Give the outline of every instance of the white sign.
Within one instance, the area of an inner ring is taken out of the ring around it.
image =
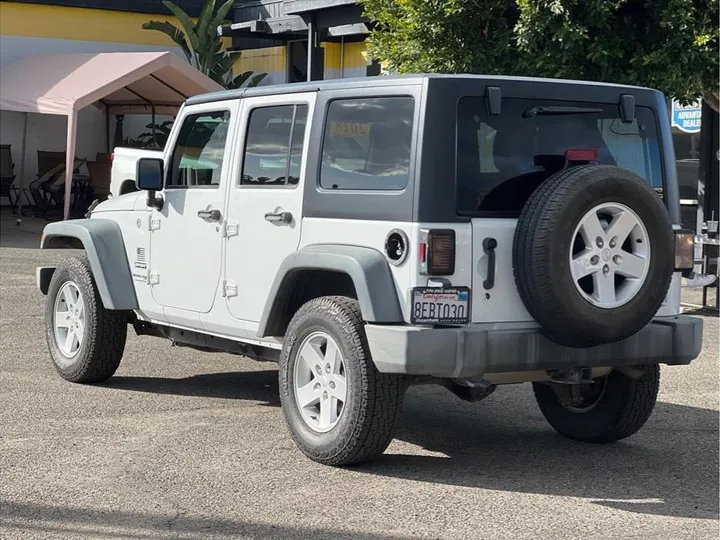
[[[701,129],[701,119],[702,113],[701,102],[698,98],[698,100],[687,105],[682,105],[676,100],[672,100],[671,119],[671,125],[687,133],[699,133]]]

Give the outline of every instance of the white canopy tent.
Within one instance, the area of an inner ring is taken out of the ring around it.
[[[25,170],[25,143],[27,135],[27,113],[62,115],[68,118],[65,182],[64,219],[68,219],[69,215],[77,129],[77,115],[79,110],[92,105],[104,110],[106,115],[106,138],[109,147],[109,120],[111,114],[154,114],[174,115],[188,97],[212,91],[223,90],[221,86],[172,53],[106,53],[27,57],[3,68],[0,80],[0,110],[25,113],[23,140],[21,151],[21,183]]]

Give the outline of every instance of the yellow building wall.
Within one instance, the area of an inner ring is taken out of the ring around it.
[[[276,84],[286,82],[287,64],[287,50],[285,46],[274,47],[241,51],[241,55],[235,62],[233,66],[234,73],[239,74],[247,71],[251,71],[257,74],[262,73],[267,73],[264,84],[272,83]]]
[[[94,42],[126,44],[173,49],[177,47],[170,38],[159,32],[142,29],[143,23],[151,20],[168,21],[180,27],[179,22],[172,15],[148,14],[94,9],[7,2],[0,2],[0,35],[47,40],[65,40],[90,43]],[[325,78],[364,76],[367,61],[367,50],[364,42],[340,43],[321,43],[325,50]],[[287,46],[243,51],[233,68],[236,74],[248,71],[268,74],[264,84],[287,82]],[[52,42],[48,41],[48,54],[52,54]],[[225,39],[225,45],[230,46],[230,39]]]
[[[0,2],[0,35],[83,41],[126,43],[171,47],[175,46],[173,41],[162,33],[143,29],[142,24],[151,20],[168,21],[179,26],[177,19],[171,15],[149,14],[93,9],[8,2]]]

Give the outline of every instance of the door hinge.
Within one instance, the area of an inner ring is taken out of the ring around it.
[[[150,285],[155,285],[159,284],[159,274],[157,273],[150,273],[149,276],[149,281]]]
[[[148,230],[152,231],[157,230],[159,229],[161,225],[161,221],[159,217],[150,216],[149,219],[149,223]]]
[[[234,236],[238,235],[239,230],[237,223],[233,222],[225,221],[223,231],[223,236],[228,238]]]
[[[233,297],[237,296],[238,292],[236,283],[229,281],[223,281],[223,296],[227,298]]]

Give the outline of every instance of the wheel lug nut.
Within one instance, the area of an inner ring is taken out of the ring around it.
[[[617,239],[618,238],[614,237],[610,240],[609,246],[610,245],[611,248],[614,248],[617,244]]]
[[[590,258],[590,262],[592,265],[596,265],[599,261],[599,257],[596,255],[595,255]]]
[[[330,381],[329,385],[331,389],[335,389],[336,386],[334,381]]]
[[[313,388],[314,388],[315,391],[319,391],[321,387],[320,383],[316,383]]]
[[[316,367],[316,372],[320,375],[322,375],[322,369],[318,364]]]
[[[328,399],[328,393],[329,392],[325,391],[323,393],[323,399],[326,400]]]
[[[609,265],[605,264],[603,267],[603,271],[606,275],[609,271]]]
[[[331,368],[330,364],[326,364],[325,368],[325,372],[330,374]]]
[[[598,237],[596,239],[596,244],[598,248],[602,248],[604,244],[602,238]]]
[[[613,262],[618,265],[622,263],[622,257],[619,255],[615,255],[613,258]]]

